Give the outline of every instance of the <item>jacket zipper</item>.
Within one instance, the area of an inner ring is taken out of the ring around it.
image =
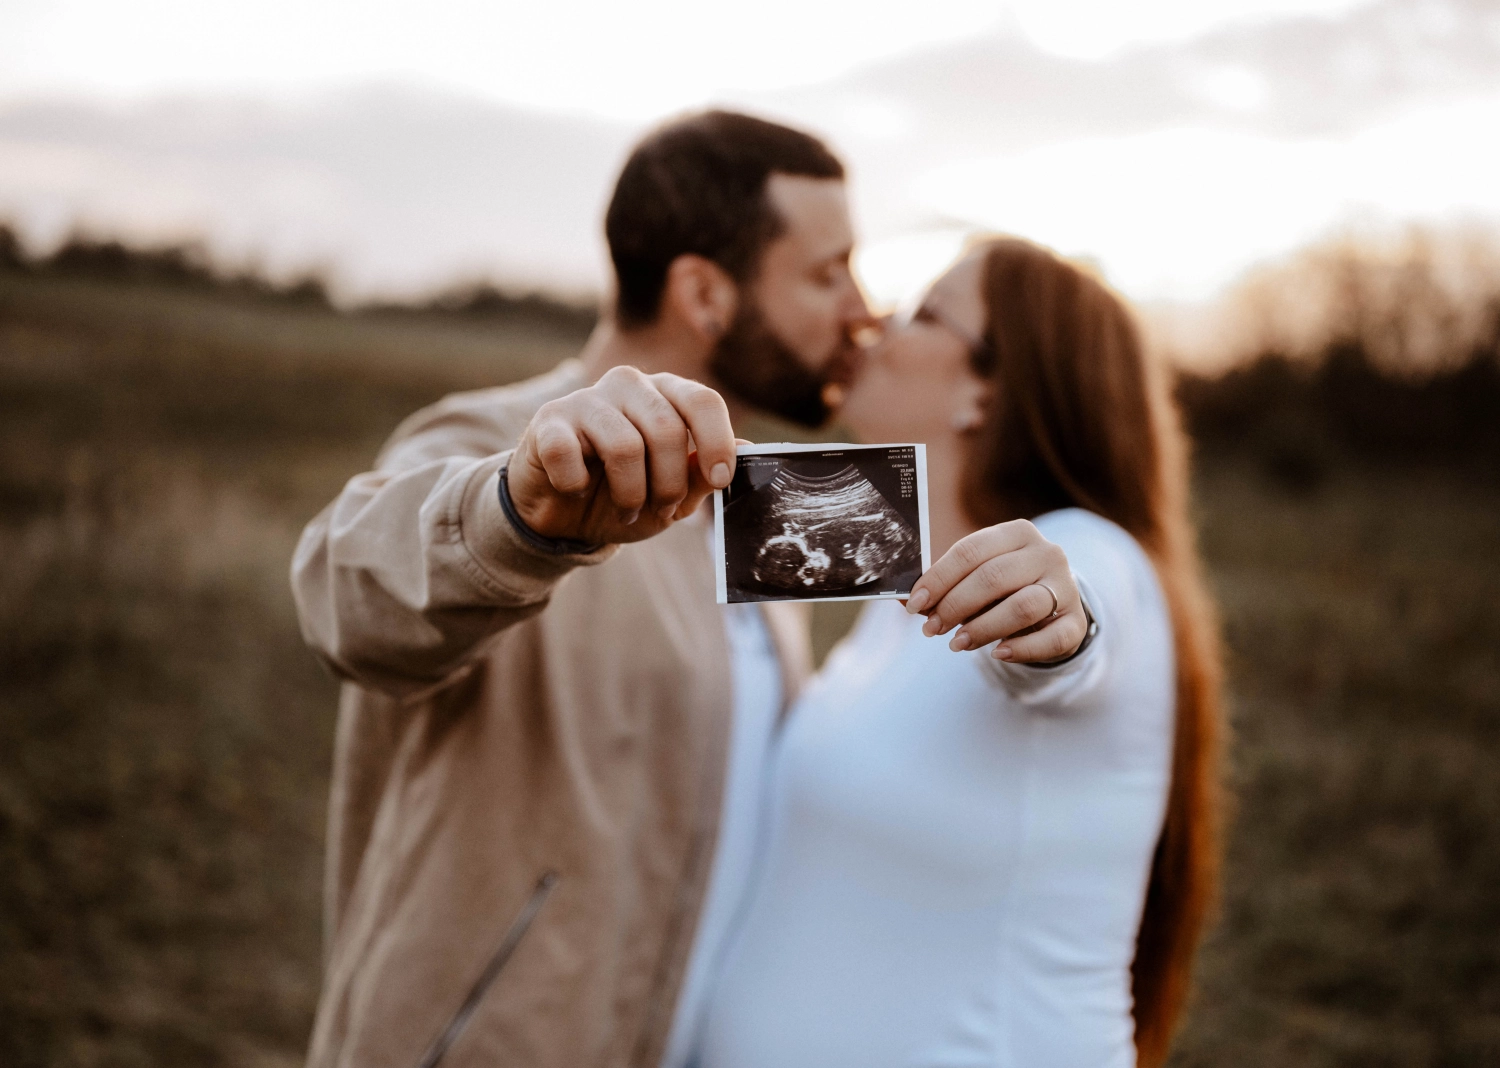
[[[547,871],[541,877],[463,1002],[418,1063],[418,1068],[436,1068],[465,1029],[487,991],[496,980],[560,878],[555,871]]]

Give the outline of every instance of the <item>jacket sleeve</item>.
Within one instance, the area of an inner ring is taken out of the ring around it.
[[[341,677],[397,698],[408,697],[445,681],[500,631],[541,611],[557,583],[575,567],[601,562],[614,551],[610,546],[592,554],[548,555],[521,539],[505,516],[498,497],[498,477],[516,437],[549,391],[523,387],[454,395],[406,421],[387,446],[375,470],[355,476],[303,532],[292,562],[292,586],[304,639]]]
[[[1171,648],[1170,624],[1154,569],[1145,554],[1126,532],[1095,516],[1073,510],[1037,520],[1044,535],[1064,547],[1081,593],[1098,626],[1094,639],[1075,657],[1056,666],[1009,663],[992,658],[993,643],[978,651],[1000,685],[1023,705],[1063,710],[1088,705],[1142,648]]]

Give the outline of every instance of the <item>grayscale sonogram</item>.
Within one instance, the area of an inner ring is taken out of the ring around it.
[[[924,445],[916,444],[860,446],[779,444],[740,446],[734,480],[715,497],[715,549],[718,557],[717,598],[720,603],[774,600],[848,600],[907,596],[930,561]]]

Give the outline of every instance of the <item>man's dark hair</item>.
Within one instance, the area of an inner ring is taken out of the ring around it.
[[[646,325],[657,318],[670,264],[681,254],[696,254],[714,261],[739,283],[753,277],[763,248],[780,234],[784,223],[767,197],[768,178],[775,173],[824,179],[843,179],[844,167],[823,143],[806,133],[741,114],[715,109],[676,120],[650,134],[632,152],[619,177],[606,216],[606,234],[617,279],[617,321],[625,327]]]

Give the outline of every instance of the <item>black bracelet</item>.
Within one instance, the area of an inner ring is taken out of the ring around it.
[[[588,555],[598,551],[604,546],[567,538],[553,538],[542,535],[531,529],[520,517],[512,501],[508,485],[508,466],[500,468],[498,480],[498,493],[502,511],[516,532],[527,544],[541,552],[551,555]]]

